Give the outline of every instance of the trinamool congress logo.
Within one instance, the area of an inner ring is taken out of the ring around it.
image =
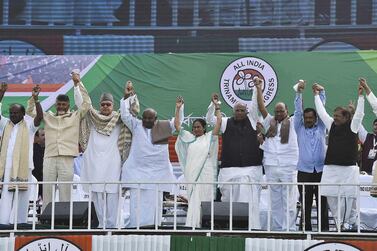
[[[221,93],[223,98],[229,106],[233,107],[236,103],[241,102],[249,101],[251,100],[254,84],[252,80],[256,76],[263,80],[262,84],[263,96],[264,102],[266,106],[270,104],[276,95],[278,87],[278,81],[276,73],[270,64],[260,58],[252,57],[243,57],[231,62],[225,69],[221,77],[220,86]]]

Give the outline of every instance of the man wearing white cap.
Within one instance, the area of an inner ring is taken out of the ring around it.
[[[100,108],[97,112],[92,106],[81,123],[80,138],[80,145],[84,151],[83,158],[83,167],[81,173],[81,181],[102,182],[84,186],[84,191],[92,191],[92,198],[99,221],[99,227],[113,228],[117,227],[117,220],[119,188],[118,184],[103,184],[106,182],[113,182],[120,181],[121,169],[122,164],[128,156],[132,137],[130,130],[125,126],[121,120],[119,112],[113,111],[113,106],[114,102],[112,94],[108,93],[103,93],[100,98]],[[138,101],[133,108],[134,112],[138,114]]]
[[[45,125],[45,151],[43,167],[43,181],[73,181],[73,158],[78,155],[79,128],[81,119],[85,116],[91,104],[90,98],[80,78],[79,70],[75,69],[71,74],[74,85],[74,98],[78,110],[71,112],[69,111],[70,105],[68,96],[64,94],[58,94],[55,105],[56,113],[50,112],[44,112],[43,117]],[[59,184],[59,201],[70,201],[71,195],[71,184]],[[43,211],[52,200],[52,192],[53,186],[46,183],[43,187],[43,206]],[[34,117],[35,111],[35,103],[33,99],[29,99],[28,104],[27,113]]]

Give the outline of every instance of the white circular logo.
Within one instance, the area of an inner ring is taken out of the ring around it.
[[[276,95],[278,87],[278,81],[277,76],[271,65],[262,59],[254,57],[243,57],[232,62],[228,65],[221,76],[220,89],[223,98],[229,106],[233,107],[236,103],[241,102],[250,101],[252,96],[252,92],[254,84],[252,79],[256,76],[263,80],[262,86],[264,103],[267,107],[272,101]]]
[[[324,243],[319,243],[305,249],[305,251],[347,251],[360,251],[362,250],[358,248],[346,243],[338,242],[322,242]]]
[[[20,251],[41,250],[49,250],[53,251],[53,250],[74,251],[81,251],[81,248],[78,247],[74,244],[66,240],[58,238],[50,237],[52,238],[44,238],[35,240],[31,242],[19,249],[17,250]]]

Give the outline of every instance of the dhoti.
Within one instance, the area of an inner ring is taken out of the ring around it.
[[[345,224],[353,225],[356,223],[357,213],[356,211],[357,195],[359,187],[355,185],[344,186],[344,184],[358,184],[359,182],[359,166],[353,166],[325,165],[323,171],[321,183],[328,184],[343,184],[342,186],[331,186],[322,185],[320,190],[322,195],[327,197],[328,204],[331,212],[337,224],[341,226]]]
[[[259,185],[252,185],[246,184],[242,185],[233,185],[219,185],[222,196],[220,201],[226,202],[230,202],[230,193],[232,193],[232,202],[245,202],[249,203],[249,229],[260,229],[260,217],[259,202],[260,198],[261,186]],[[261,182],[263,175],[262,170],[262,166],[252,166],[248,167],[238,167],[222,168],[219,173],[218,180],[220,182],[248,183],[253,182]]]

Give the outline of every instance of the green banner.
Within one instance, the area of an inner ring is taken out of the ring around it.
[[[285,102],[288,106],[290,114],[294,112],[293,104],[295,95],[292,86],[300,79],[306,80],[308,85],[304,93],[305,108],[314,106],[311,84],[317,82],[325,87],[327,96],[326,109],[331,116],[335,107],[347,105],[350,100],[357,101],[357,95],[358,77],[366,77],[369,84],[377,93],[377,87],[375,83],[377,79],[377,52],[371,51],[360,51],[358,52],[298,52],[276,53],[230,53],[208,54],[204,53],[184,54],[111,55],[104,55],[95,59],[87,57],[82,80],[89,90],[94,106],[98,107],[98,100],[102,92],[111,92],[118,101],[123,95],[124,83],[128,80],[132,80],[141,103],[141,108],[153,107],[157,110],[159,118],[165,119],[173,116],[176,96],[181,95],[185,98],[185,114],[196,117],[205,115],[211,94],[215,92],[220,93],[223,105],[222,110],[226,115],[231,116],[234,103],[250,99],[252,85],[251,78],[256,75],[264,79],[264,98],[270,112],[273,113],[273,106],[279,101]],[[375,117],[367,103],[365,111],[364,126],[369,129]],[[25,93],[25,98],[21,95],[4,97],[4,103],[20,102],[24,103],[29,94]],[[42,103],[46,109],[52,108],[54,99],[47,97]],[[71,59],[67,56],[60,56],[68,60],[60,60],[66,64]],[[7,114],[7,106],[3,105],[3,114]],[[72,96],[71,85],[64,93],[68,92]],[[63,84],[67,85],[70,81],[67,73],[68,78]],[[17,72],[11,73],[16,77]],[[55,92],[62,92],[61,88]]]

